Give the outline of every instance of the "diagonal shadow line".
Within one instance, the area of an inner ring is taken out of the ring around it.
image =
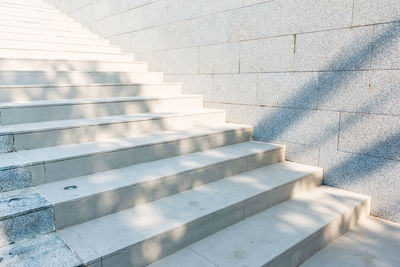
[[[391,42],[395,38],[400,36],[400,28],[394,24],[384,30],[370,42],[361,47],[356,51],[350,47],[338,57],[330,62],[325,69],[330,71],[319,72],[317,79],[314,79],[306,84],[298,91],[280,105],[282,107],[290,107],[292,103],[305,103],[302,105],[317,107],[319,99],[327,99],[334,96],[335,93],[338,92],[340,87],[350,83],[354,77],[354,71],[345,71],[354,69],[354,66],[365,66],[366,69],[372,58],[372,50],[377,51],[381,50],[386,44]],[[264,118],[255,126],[258,128],[272,127],[270,135],[266,137],[270,141],[278,140],[284,134],[290,130],[295,123],[305,117],[309,113],[310,109],[304,109],[296,108],[296,112],[292,112],[290,117],[284,115],[286,108],[277,108],[277,110]],[[318,97],[310,98],[310,95],[315,95],[315,92],[318,92]],[[327,139],[326,133],[324,133],[323,139]],[[283,115],[285,120],[280,119]]]

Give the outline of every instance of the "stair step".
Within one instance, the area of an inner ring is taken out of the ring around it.
[[[0,102],[25,102],[41,100],[57,100],[64,99],[91,98],[117,97],[140,96],[157,96],[161,97],[182,94],[182,84],[140,84],[122,83],[96,84],[92,84],[82,85],[75,84],[31,85],[14,85],[0,86]]]
[[[52,21],[41,21],[37,20],[33,22],[26,20],[27,21],[19,20],[8,20],[3,18],[5,17],[0,16],[0,27],[8,27],[11,32],[15,28],[22,29],[20,28],[31,29],[35,29],[50,30],[75,32],[88,33],[92,33],[88,28],[84,28],[81,24],[77,23],[55,23]]]
[[[370,197],[368,197],[338,189],[322,186],[309,192],[296,196],[292,199],[272,207],[265,211],[246,219],[191,245],[184,249],[149,266],[155,267],[162,266],[179,266],[181,262],[186,267],[200,266],[297,266],[329,242],[335,239],[352,226],[369,214]],[[154,247],[153,251],[147,247],[140,255],[134,254],[135,248],[121,252],[110,259],[102,258],[103,265],[113,262],[115,266],[135,266],[135,261],[145,257],[149,259],[166,255],[165,248],[161,251]],[[94,229],[85,235],[77,226],[82,237],[93,238],[89,235],[97,229]],[[129,226],[134,224],[130,217],[126,222]],[[98,250],[102,252],[103,250],[101,246]],[[97,242],[98,246],[105,245]],[[71,236],[76,239],[76,234]],[[76,244],[74,248],[80,248]]]
[[[376,266],[400,266],[400,259],[399,255],[400,247],[400,224],[398,223],[386,220],[376,217],[370,216],[351,229],[341,237],[329,244],[302,264],[301,267],[317,267],[322,266],[326,267],[347,266],[357,267]]]
[[[18,220],[23,223],[13,226],[14,233],[5,229],[3,239],[15,241],[44,233],[78,224],[153,201],[234,175],[268,165],[270,166],[228,179],[245,180],[252,179],[253,185],[257,185],[259,190],[284,182],[292,183],[291,188],[295,187],[297,191],[316,186],[320,184],[322,179],[322,170],[307,168],[288,163],[274,164],[281,160],[280,153],[276,146],[265,147],[261,150],[254,150],[254,146],[241,146],[242,151],[235,150],[235,146],[229,146],[135,165],[102,173],[70,179],[63,181],[45,184],[37,187],[38,192],[32,188],[18,190],[0,194],[1,201],[0,205],[7,206],[1,215],[0,219],[9,223]],[[265,153],[264,161],[258,165],[251,162],[253,158],[260,157],[260,153]],[[277,178],[267,183],[259,180],[266,177],[270,180]],[[26,222],[31,222],[36,221],[35,226],[28,226]],[[76,187],[76,189],[66,190],[64,188]],[[12,201],[13,209],[7,204]],[[26,231],[16,231],[18,227]],[[37,230],[38,225],[44,226]],[[223,157],[218,153],[224,153]],[[29,206],[25,204],[29,201]],[[252,212],[256,211],[257,206]]]
[[[12,14],[18,19],[22,18],[27,19],[31,19],[29,18],[36,19],[42,19],[62,21],[68,22],[75,23],[73,19],[60,13],[61,14],[46,14],[46,16],[45,16],[40,12],[34,11],[24,10],[13,8],[1,8],[0,11],[0,17],[5,16]]]
[[[82,24],[78,22],[74,22],[71,18],[66,17],[61,17],[56,19],[54,18],[48,19],[50,18],[44,17],[35,17],[37,18],[29,17],[24,17],[14,16],[10,14],[0,14],[0,20],[2,21],[9,22],[7,21],[18,22],[28,23],[39,24],[50,24],[62,26],[68,27],[66,26],[81,26],[82,28]]]
[[[166,97],[149,97],[137,96],[127,97],[105,98],[74,99],[37,101],[25,103],[0,103],[0,125],[18,124],[35,122],[59,120],[63,120],[100,117],[127,114],[144,113],[148,112],[152,113],[175,112],[183,111],[198,110],[203,107],[203,97],[199,95],[178,95]]]
[[[26,11],[33,11],[40,12],[44,14],[49,14],[47,13],[54,14],[62,14],[60,11],[54,8],[53,8],[49,5],[43,5],[41,6],[17,2],[19,3],[6,2],[0,1],[0,9],[6,8],[10,8],[15,9]]]
[[[0,71],[0,85],[15,85],[44,84],[50,85],[51,84],[59,84],[57,83],[65,84],[67,83],[84,85],[94,83],[158,83],[158,84],[163,82],[163,73],[157,72],[141,72],[137,73],[133,72],[92,72],[70,71],[45,72],[41,71]]]
[[[0,59],[0,66],[3,70],[24,71],[41,71],[45,72],[64,71],[71,71],[102,72],[148,72],[148,64],[145,62],[121,63],[116,62],[94,61],[80,61],[58,60],[42,60],[20,59]],[[91,46],[85,46],[89,49]]]
[[[133,63],[133,55],[126,53],[100,53],[92,52],[66,51],[35,50],[19,49],[14,49],[0,48],[0,59],[10,59],[20,58],[25,59],[48,60],[58,60],[56,59],[66,60],[66,59],[74,61],[87,61],[94,60],[98,61],[119,62],[129,62]]]
[[[64,44],[78,44],[85,45],[85,44],[89,45],[106,46],[110,44],[107,40],[97,38],[95,39],[79,38],[47,35],[45,38],[41,35],[29,34],[20,33],[6,32],[0,32],[0,40],[18,40],[28,42],[32,41],[35,42],[50,43],[55,44],[59,43]]]
[[[313,189],[321,183],[321,169],[313,168],[290,163],[272,165],[231,177],[159,200],[79,225],[62,230],[58,232],[70,247],[75,248],[79,245],[78,252],[80,257],[84,256],[85,261],[98,261],[101,253],[114,255],[115,252],[126,247],[132,248],[138,240],[143,240],[144,244],[152,246],[151,236],[160,239],[174,235],[175,242],[171,242],[167,250],[171,251],[182,245],[193,241],[218,230],[225,225],[231,224],[248,216],[257,211],[246,212],[243,206],[254,206],[263,210],[276,203],[283,201],[292,196]],[[103,248],[94,252],[93,249],[87,247],[86,239],[81,239],[81,245],[77,244],[75,239],[81,230],[90,224],[97,228],[86,233],[92,239],[95,232],[101,230],[95,226],[108,222],[114,222],[104,229],[106,234],[98,235],[98,240],[108,237],[110,233],[107,229],[116,228],[116,236],[111,239],[113,244],[107,241]],[[51,234],[33,238],[30,245],[35,247],[35,250],[17,250],[21,246],[26,246],[25,240],[9,247],[22,252],[18,257],[25,259],[37,250],[41,251],[38,261],[43,262],[42,257],[46,259],[48,250],[53,250],[52,246],[41,242],[41,238],[55,234]],[[0,256],[3,256],[6,263],[13,259],[6,252],[11,250],[7,247],[0,250]],[[163,221],[153,213],[162,208],[161,216],[166,217],[168,212],[172,211],[172,218]],[[188,234],[182,233],[181,225],[189,226]],[[225,219],[226,213],[233,210],[234,214]],[[120,220],[131,215],[135,216],[126,221]],[[240,195],[231,195],[235,190],[240,191]],[[250,180],[252,181],[243,186],[239,183]],[[75,262],[61,266],[77,266]],[[122,238],[122,232],[126,229],[126,238]],[[177,213],[173,211],[174,207],[183,212]],[[178,240],[179,236],[187,240]],[[131,263],[122,266],[132,266]],[[104,259],[111,260],[110,256]],[[206,231],[201,231],[204,227]],[[133,250],[141,249],[137,247]],[[279,171],[278,175],[275,170]],[[87,250],[87,254],[83,249]]]
[[[130,208],[144,201],[148,202],[172,194],[179,188],[180,191],[205,183],[244,171],[248,170],[247,159],[254,157],[261,151],[250,150],[250,146],[245,147],[241,146],[242,150],[238,151],[231,147],[224,147],[166,159],[143,163],[124,168],[97,174],[69,179],[64,182],[56,182],[37,187],[39,193],[33,188],[22,189],[0,194],[0,221],[5,222],[4,235],[0,237],[0,247],[12,242],[53,231],[55,222],[58,229],[109,214],[118,210]],[[281,160],[276,146],[269,146],[269,158],[265,157],[265,165]],[[241,140],[234,140],[235,136],[229,133],[227,127],[225,133],[221,131],[220,136],[226,137],[228,141],[218,138],[220,146]],[[83,208],[95,203],[99,203],[90,211],[84,211]],[[169,184],[169,191],[164,187],[153,187],[157,184],[164,185]],[[74,190],[63,190],[67,187],[73,185],[78,187]],[[73,210],[77,212],[73,217],[65,213]],[[116,196],[119,200],[113,203],[110,197]],[[213,177],[207,177],[203,175],[212,171]],[[108,199],[108,204],[99,206],[106,198]],[[194,160],[200,161],[188,166],[187,163]],[[58,212],[54,221],[53,207]],[[211,141],[216,138],[211,136],[207,138]],[[215,153],[224,153],[223,158]],[[60,197],[55,196],[55,192],[61,193]],[[65,221],[61,218],[66,216],[70,218]],[[253,168],[257,165],[248,165]],[[232,126],[231,130],[236,130]],[[198,176],[201,171],[202,176]],[[189,178],[193,181],[189,183]]]
[[[283,181],[288,184],[295,181],[295,184],[287,185],[286,190],[295,188],[299,191],[320,185],[322,178],[322,173],[321,169],[301,168],[293,164],[285,163],[275,163],[281,159],[277,151],[271,149],[262,166],[254,165],[250,161],[257,153],[245,149],[240,153],[224,148],[220,148],[209,151],[202,152],[141,164],[126,168],[107,172],[91,176],[75,178],[67,180],[43,185],[38,187],[39,192],[53,205],[55,212],[55,229],[60,229],[78,224],[176,194],[206,184],[211,183],[229,176],[236,175],[227,179],[233,183],[237,181],[249,181],[260,193],[264,190],[275,186]],[[258,212],[258,208],[264,210],[266,204],[262,203],[247,210],[247,215]],[[218,151],[227,151],[223,158],[212,153]],[[63,189],[71,185],[76,185],[77,189],[69,191]],[[283,191],[275,198],[279,200],[283,196],[287,197],[287,192]],[[197,160],[201,160],[196,164],[184,165]],[[262,195],[252,201],[260,201]],[[255,166],[261,168],[254,170]],[[71,218],[70,214],[76,215]]]
[[[228,145],[251,140],[252,127],[246,126],[236,126],[228,124],[212,127],[200,127],[176,131],[153,132],[150,134],[79,144],[68,145],[21,151],[12,153],[0,154],[0,191],[8,191],[31,186],[95,173],[124,167],[143,162],[150,161],[213,148],[223,145]],[[262,147],[262,145],[250,142],[247,146]],[[203,144],[199,141],[208,141]]]
[[[121,49],[119,47],[107,46],[90,46],[83,44],[60,44],[37,42],[33,42],[35,41],[28,42],[21,40],[2,40],[0,43],[0,49],[18,49],[22,50],[55,51],[65,52],[63,51],[77,52],[100,53],[114,54],[115,53],[121,53]]]
[[[262,171],[256,178],[251,172],[228,179],[224,179],[183,192],[152,202],[81,224],[63,229],[59,233],[71,249],[75,251],[85,263],[92,264],[101,260],[104,266],[142,266],[156,260],[235,223],[254,214],[246,212],[246,207],[253,207],[257,205],[257,209],[265,209],[292,196],[291,188],[297,186],[288,180],[277,182],[275,178],[262,175]],[[241,183],[240,179],[250,178],[254,183],[248,182]],[[282,186],[286,192],[282,194]],[[269,183],[274,180],[273,184]]]
[[[73,144],[85,142],[98,141],[113,138],[145,134],[155,131],[174,130],[183,130],[198,126],[214,126],[220,123],[224,123],[226,118],[225,111],[212,109],[202,109],[185,112],[145,113],[120,115],[104,117],[67,120],[50,121],[0,126],[0,152],[7,152],[47,147],[61,145]]]
[[[48,36],[55,36],[86,39],[99,39],[98,35],[93,33],[88,30],[72,31],[68,28],[62,29],[49,29],[31,28],[12,26],[4,25],[0,25],[0,29],[1,37],[2,38],[3,33],[20,33],[28,35],[35,35],[39,37],[39,39],[44,39]]]
[[[46,17],[49,19],[53,19],[53,18],[57,19],[62,18],[68,20],[73,21],[73,19],[69,18],[65,15],[60,12],[61,11],[55,10],[54,12],[48,11],[39,10],[24,8],[19,7],[15,6],[8,6],[2,5],[0,9],[0,14],[14,14],[18,16],[29,18],[31,17],[35,18]]]

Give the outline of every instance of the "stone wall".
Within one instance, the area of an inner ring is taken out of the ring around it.
[[[324,183],[373,196],[372,210],[375,215],[400,222],[400,21],[400,0],[152,0],[49,0],[53,5],[125,50],[134,53],[137,60],[149,61],[152,70],[165,72],[166,81],[184,83],[184,92],[205,95],[206,106],[227,109],[229,121],[255,124],[255,138],[259,140],[287,144],[289,160],[320,166],[325,169]]]

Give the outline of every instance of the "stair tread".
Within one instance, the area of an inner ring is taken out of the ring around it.
[[[138,121],[160,119],[169,117],[186,116],[201,114],[218,113],[223,111],[218,109],[203,108],[198,110],[193,110],[185,112],[175,112],[153,113],[149,113],[127,114],[112,116],[88,118],[75,119],[67,120],[62,120],[38,122],[31,123],[13,124],[4,126],[0,126],[0,135],[18,134],[30,132],[36,132],[52,130],[59,129],[64,129],[95,125],[103,125],[108,124],[129,122]]]
[[[19,166],[29,165],[33,163],[53,160],[70,158],[78,156],[117,150],[137,146],[143,146],[155,143],[171,141],[186,138],[220,132],[238,129],[251,126],[227,123],[216,127],[202,127],[178,131],[165,131],[131,137],[126,137],[86,143],[65,145],[27,150],[2,154],[0,154],[0,169],[7,169]]]
[[[258,170],[231,177],[230,179],[224,179],[186,191],[155,201],[144,204],[133,208],[96,219],[82,224],[69,227],[59,231],[60,234],[71,248],[78,253],[84,261],[89,263],[96,259],[106,257],[122,251],[126,248],[144,241],[151,238],[155,238],[173,229],[184,228],[191,222],[201,220],[206,216],[220,211],[226,208],[244,201],[252,196],[256,196],[261,192],[272,190],[278,187],[281,183],[285,183],[293,177],[281,182],[272,181],[273,185],[268,184],[277,177],[270,177],[262,174],[263,168]],[[247,191],[248,195],[239,195],[228,193],[233,186],[240,187],[243,191]],[[254,179],[253,183],[249,182],[242,183],[236,180],[250,178],[245,175],[247,174]]]
[[[134,185],[154,181],[161,178],[203,168],[210,165],[214,165],[234,159],[240,158],[259,153],[280,149],[281,147],[269,144],[264,144],[250,142],[246,143],[236,144],[217,148],[149,162],[142,163],[123,168],[85,176],[77,177],[37,186],[37,190],[48,200],[54,205],[58,205],[70,201],[83,198],[87,196],[93,195]],[[270,183],[282,181],[280,176],[286,174],[287,177],[291,172],[298,175],[301,171],[309,171],[315,169],[310,167],[296,167],[300,165],[286,163],[282,163],[270,168],[265,169],[269,175],[278,177]],[[62,189],[71,185],[75,185],[79,188],[70,191]],[[259,185],[255,190],[261,189],[260,183]],[[254,171],[254,175],[261,172]],[[242,180],[247,181],[244,177]]]
[[[314,255],[301,265],[301,267],[317,267],[322,266],[326,267],[347,266],[357,267],[374,266],[400,266],[400,259],[399,255],[400,247],[400,224],[371,216],[361,222],[336,240],[329,244]]]
[[[271,262],[290,248],[301,245],[306,239],[356,206],[369,199],[369,197],[338,189],[325,186],[321,186],[309,192],[304,193],[289,200],[274,206],[262,212],[237,223],[221,231],[207,237],[187,247],[183,250],[169,256],[149,266],[176,266],[181,262],[185,262],[184,266],[195,266],[196,262],[204,260],[208,262],[208,266],[261,266]]]
[[[7,60],[14,58],[11,53],[14,51],[29,52],[33,53],[38,52],[44,52],[57,54],[58,53],[62,54],[63,53],[89,54],[94,55],[94,54],[103,55],[115,55],[132,56],[132,54],[130,53],[116,52],[99,52],[95,51],[93,52],[89,51],[69,50],[52,50],[44,49],[16,48],[12,48],[0,47],[0,52],[6,51],[10,53],[11,54],[6,56],[2,55],[0,56],[0,60],[4,59]],[[25,59],[22,57],[15,57],[15,59]],[[49,59],[45,58],[42,60],[52,60],[54,59]],[[55,61],[60,60],[65,60],[56,58]],[[87,61],[93,61],[95,60],[87,59],[89,60],[84,60]],[[65,59],[66,62],[69,59]],[[32,59],[35,60],[40,60],[38,59]],[[71,61],[76,61],[75,59]],[[29,59],[31,58],[26,58]],[[113,62],[115,61],[110,61]]]
[[[114,97],[92,98],[66,99],[54,100],[39,100],[27,102],[3,102],[5,103],[0,102],[0,109],[5,108],[14,108],[46,106],[68,105],[83,104],[109,103],[118,102],[142,101],[147,100],[154,100],[175,99],[179,98],[183,99],[188,98],[198,97],[201,95],[184,94],[180,95],[175,95],[159,97],[155,96],[141,96],[119,97]]]
[[[181,83],[144,83],[146,82],[138,83],[129,83],[121,82],[119,83],[113,82],[111,83],[87,83],[83,84],[75,83],[68,83],[46,84],[12,84],[8,85],[0,84],[0,90],[4,89],[17,88],[31,88],[52,87],[74,87],[83,86],[87,87],[91,86],[95,87],[96,86],[113,86],[111,85],[120,86],[140,86],[165,85],[181,85]]]

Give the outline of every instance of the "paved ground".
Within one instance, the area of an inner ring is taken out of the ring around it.
[[[372,266],[384,267],[391,266],[400,266],[400,224],[387,221],[373,217],[368,218],[341,237],[328,245],[300,266],[305,267],[316,267],[322,266],[326,267],[347,266],[357,267]]]

